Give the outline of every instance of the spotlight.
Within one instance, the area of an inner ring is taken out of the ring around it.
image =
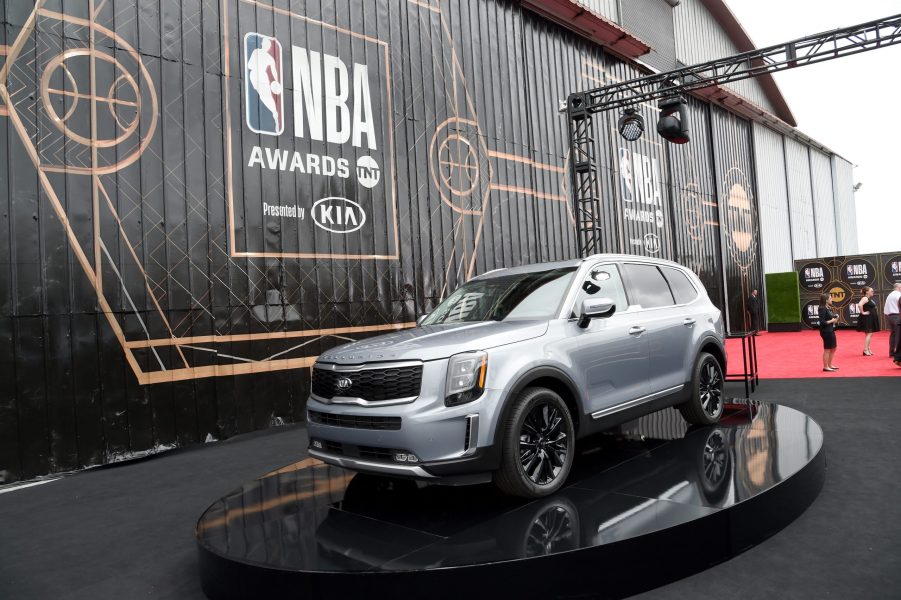
[[[645,127],[644,118],[639,114],[635,108],[625,108],[618,122],[618,131],[623,138],[629,141],[635,141],[640,138],[644,131]]]
[[[673,143],[682,144],[689,142],[688,127],[688,116],[684,99],[678,95],[662,99],[659,103],[659,107],[661,112],[657,125],[657,132],[665,139]]]

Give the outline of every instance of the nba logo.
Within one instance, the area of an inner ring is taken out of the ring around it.
[[[251,32],[245,35],[244,42],[246,117],[249,128],[256,133],[279,136],[284,130],[283,77],[282,46],[275,38]]]
[[[621,186],[623,201],[628,202],[632,202],[634,197],[633,188],[632,156],[630,150],[624,148],[620,148],[620,166]]]
[[[901,262],[895,261],[894,260],[891,264],[892,271],[893,275],[897,275],[901,274]]]

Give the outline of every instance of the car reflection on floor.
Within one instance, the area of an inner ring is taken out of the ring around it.
[[[569,485],[553,496],[531,502],[504,496],[489,485],[462,487],[427,486],[411,480],[394,480],[352,473],[308,459],[251,482],[211,507],[198,523],[198,539],[218,551],[241,560],[261,561],[280,568],[323,571],[411,570],[478,564],[542,556],[624,541],[698,520],[752,497],[802,468],[823,443],[820,427],[810,427],[806,415],[780,406],[744,400],[728,404],[726,414],[717,426],[691,428],[670,408],[581,443]]]

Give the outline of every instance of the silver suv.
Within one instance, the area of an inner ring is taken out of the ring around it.
[[[412,329],[339,346],[326,352],[315,362],[307,414],[311,456],[353,470],[453,484],[493,481],[505,493],[534,498],[552,493],[562,486],[572,468],[576,439],[669,406],[677,406],[688,422],[704,425],[718,422],[723,410],[723,385],[726,362],[721,313],[710,301],[700,281],[689,269],[672,262],[625,255],[596,255],[584,259],[495,270],[463,284]]]

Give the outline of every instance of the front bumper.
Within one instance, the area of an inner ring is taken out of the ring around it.
[[[444,484],[467,484],[491,481],[491,474],[500,467],[500,451],[492,447],[478,449],[475,453],[460,458],[413,465],[372,461],[349,457],[338,456],[309,447],[309,455],[323,462],[351,470],[394,477],[409,478]]]
[[[478,400],[454,407],[444,405],[444,385],[447,360],[425,362],[420,395],[414,400],[403,404],[362,406],[353,404],[334,404],[312,395],[307,402],[307,426],[311,442],[309,454],[325,462],[350,469],[387,475],[430,479],[492,471],[499,467],[499,455],[492,450],[497,407],[500,397],[500,390],[486,389]],[[376,429],[358,425],[370,417],[392,417],[401,419],[398,429]],[[328,423],[314,421],[309,412],[325,413]],[[396,454],[415,455],[415,462],[394,460]]]
[[[421,466],[415,465],[396,464],[362,460],[362,459],[338,456],[309,447],[309,455],[329,464],[331,464],[352,470],[376,473],[387,475],[411,477],[425,479],[431,479],[436,477]]]

